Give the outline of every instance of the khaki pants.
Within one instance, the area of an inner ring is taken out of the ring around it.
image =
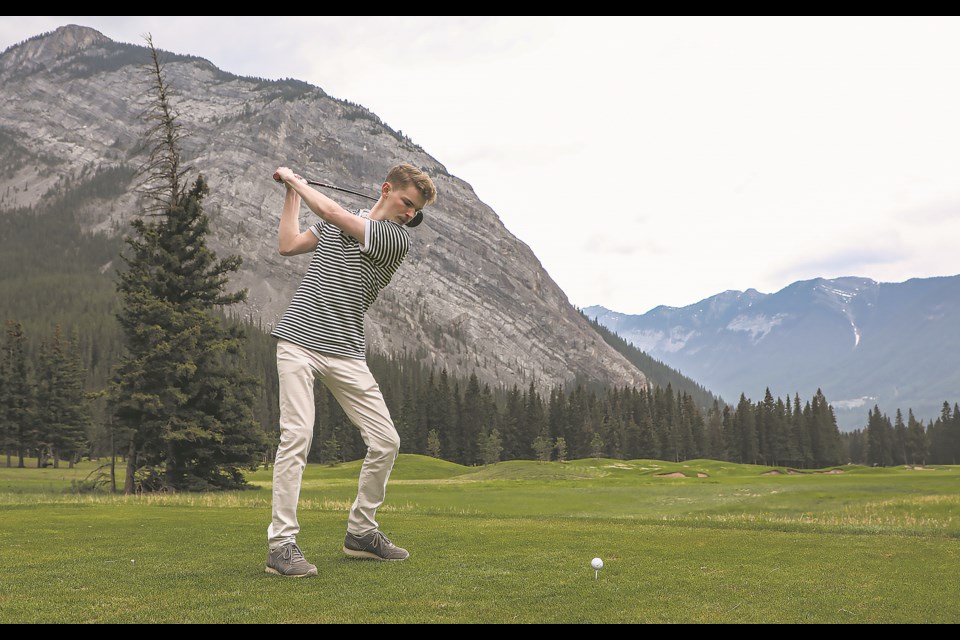
[[[281,438],[274,463],[272,505],[272,521],[268,529],[268,544],[271,549],[295,540],[300,528],[296,515],[303,472],[312,441],[315,415],[314,380],[317,375],[334,396],[349,418],[360,430],[367,452],[360,471],[358,493],[350,512],[347,525],[348,533],[361,535],[377,529],[376,512],[384,500],[386,486],[399,449],[399,438],[377,383],[364,360],[323,354],[280,339],[277,346]]]

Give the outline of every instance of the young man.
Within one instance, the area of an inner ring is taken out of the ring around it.
[[[273,177],[287,186],[279,228],[279,252],[286,257],[314,251],[308,270],[272,335],[278,339],[277,352],[281,437],[274,464],[271,524],[268,529],[268,553],[266,572],[289,577],[316,576],[316,566],[307,562],[295,540],[300,528],[296,515],[302,477],[312,440],[315,414],[314,379],[319,377],[361,433],[368,450],[360,471],[358,493],[349,515],[343,552],[349,556],[382,560],[405,560],[409,554],[381,534],[374,515],[384,500],[386,485],[399,449],[399,438],[378,386],[365,361],[364,314],[395,273],[407,253],[409,239],[405,226],[415,226],[423,220],[422,208],[436,201],[436,190],[429,176],[408,163],[392,167],[381,187],[379,199],[370,210],[350,212],[313,188],[287,167],[279,167]],[[298,225],[301,200],[322,220],[302,233]]]

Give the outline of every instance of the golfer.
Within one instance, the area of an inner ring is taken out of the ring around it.
[[[399,164],[390,169],[380,189],[379,198],[370,210],[349,211],[311,187],[288,167],[279,167],[273,176],[287,186],[279,228],[279,253],[285,256],[314,252],[308,270],[272,335],[277,338],[277,364],[279,376],[280,442],[276,453],[273,477],[272,520],[268,529],[267,573],[291,577],[316,576],[317,567],[307,562],[295,539],[299,530],[297,510],[302,477],[312,441],[315,415],[314,380],[319,377],[363,436],[367,451],[359,476],[358,492],[349,514],[343,551],[347,556],[385,560],[405,560],[410,554],[390,541],[379,529],[375,513],[384,501],[386,486],[399,449],[399,438],[377,383],[366,366],[364,314],[395,273],[409,249],[407,226],[416,226],[423,220],[422,208],[436,201],[436,188],[428,176],[411,164]],[[306,231],[299,231],[299,214],[301,201],[321,219]]]

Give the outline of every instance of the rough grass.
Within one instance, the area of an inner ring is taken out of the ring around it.
[[[383,530],[412,554],[404,563],[380,563],[347,559],[340,551],[347,513],[355,493],[359,461],[332,467],[308,466],[301,501],[301,548],[319,568],[319,577],[294,581],[264,574],[266,528],[270,518],[270,469],[250,474],[259,490],[213,494],[133,496],[70,493],[71,481],[81,480],[97,465],[85,462],[76,469],[0,469],[0,623],[252,622],[590,623],[957,623],[960,586],[954,578],[960,550],[960,467],[939,467],[931,471],[840,467],[843,473],[766,474],[774,468],[699,460],[680,463],[591,459],[560,463],[514,462],[467,468],[421,456],[403,455],[398,460],[379,519]],[[605,560],[597,580],[588,563],[597,555]]]

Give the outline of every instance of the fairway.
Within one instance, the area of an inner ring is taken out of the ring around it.
[[[350,560],[340,552],[349,507],[355,495],[359,461],[332,467],[310,465],[305,472],[300,511],[300,545],[320,575],[294,581],[264,574],[266,528],[270,517],[270,470],[251,474],[256,490],[229,493],[132,496],[70,493],[71,480],[83,479],[96,464],[87,462],[74,469],[0,469],[0,623],[310,623],[958,623],[960,594],[960,467],[878,469],[850,466],[800,473],[784,469],[699,460],[677,463],[588,459],[565,463],[505,462],[487,467],[465,467],[423,456],[400,455],[378,518],[383,531],[412,555],[400,564]],[[605,561],[597,579],[589,563],[594,556]]]

